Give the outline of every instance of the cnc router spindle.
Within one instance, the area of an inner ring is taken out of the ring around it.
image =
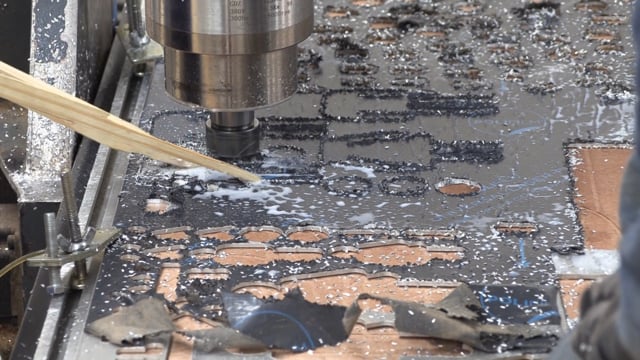
[[[145,0],[146,24],[150,37],[162,44],[165,50],[165,87],[169,94],[180,101],[197,105],[213,110],[206,124],[206,137],[209,150],[216,156],[223,158],[235,158],[253,155],[259,152],[259,124],[254,115],[255,109],[282,102],[294,94],[297,87],[297,44],[309,36],[313,27],[313,0]]]

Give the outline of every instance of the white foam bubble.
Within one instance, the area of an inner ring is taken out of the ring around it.
[[[282,215],[293,216],[305,219],[311,218],[311,215],[301,209],[306,207],[298,205],[304,202],[303,198],[291,196],[293,191],[290,187],[273,185],[264,182],[246,187],[230,188],[220,187],[213,191],[209,191],[202,194],[195,195],[194,198],[199,199],[225,198],[231,201],[254,201],[263,204],[267,214],[272,215]]]
[[[363,225],[369,224],[374,222],[375,216],[373,213],[369,212],[353,216],[348,219],[353,222],[357,222],[358,224]]]

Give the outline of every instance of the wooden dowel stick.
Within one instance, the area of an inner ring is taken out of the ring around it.
[[[222,172],[246,182],[252,183],[261,181],[259,176],[230,164],[201,154],[154,137],[132,124],[18,70],[0,61],[0,97],[39,113],[91,139],[117,150],[139,153],[149,157],[175,166],[186,167],[198,165]]]

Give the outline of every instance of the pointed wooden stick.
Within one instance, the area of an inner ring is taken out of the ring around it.
[[[246,182],[260,182],[259,176],[225,162],[198,153],[157,138],[149,134],[132,124],[18,70],[0,61],[0,97],[39,113],[85,136],[114,149],[123,151],[143,154],[152,158],[175,166],[189,167],[195,164],[225,173]]]

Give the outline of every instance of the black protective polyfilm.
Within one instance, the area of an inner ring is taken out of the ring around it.
[[[280,301],[266,301],[260,300],[249,294],[223,294],[223,300],[229,323],[231,327],[266,344],[272,348],[288,349],[298,352],[310,350],[327,345],[335,345],[346,340],[360,314],[360,310],[355,303],[352,308],[311,303],[304,299],[300,291],[296,288],[285,295],[284,299]]]
[[[488,321],[497,324],[534,324],[557,325],[561,325],[561,316],[559,311],[558,296],[558,292],[556,288],[550,287],[538,287],[515,285],[499,286],[501,285],[471,285],[470,287],[475,293]]]

